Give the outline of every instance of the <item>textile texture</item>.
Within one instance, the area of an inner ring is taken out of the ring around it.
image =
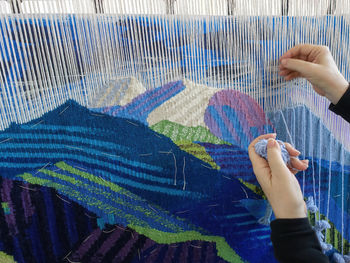
[[[79,86],[82,98],[87,91],[84,83],[90,81],[79,76],[71,86],[57,89],[61,97],[59,104],[41,112],[40,99],[50,104],[50,92],[43,91],[36,101],[29,96],[22,101],[23,121],[12,122],[0,132],[0,262],[183,262],[275,262],[270,236],[270,227],[257,222],[265,215],[267,201],[255,178],[246,148],[256,136],[277,131],[278,139],[292,143],[302,152],[302,157],[310,160],[309,170],[297,174],[305,198],[313,196],[319,211],[310,215],[311,224],[320,219],[326,219],[332,227],[324,232],[326,242],[332,245],[336,251],[345,255],[350,252],[350,197],[338,198],[349,191],[350,154],[319,115],[306,102],[274,110],[266,110],[267,98],[257,97],[254,92],[200,84],[183,77],[159,85],[146,88],[144,72],[140,70],[136,76],[132,74],[120,81],[111,81],[106,88],[98,82],[93,84],[98,86],[88,102],[81,101],[74,95]],[[2,60],[8,63],[6,74],[1,77],[2,81],[25,80],[22,73],[35,64],[22,69],[15,69],[14,60],[30,61],[31,54],[24,52],[25,48],[43,44],[28,39],[15,49],[11,49],[10,41],[17,42],[15,34],[1,44],[7,47],[1,50]],[[2,30],[20,27],[24,22],[13,21],[11,26],[1,24]],[[50,23],[30,21],[31,25],[46,30]],[[67,54],[74,57],[87,46],[74,47]],[[6,92],[15,106],[15,95],[22,91],[15,89]],[[25,119],[28,104],[35,109],[31,120]],[[267,79],[261,81],[261,90],[267,89]],[[154,36],[153,44],[167,40]],[[68,22],[71,28],[79,25],[73,19]],[[187,65],[180,61],[177,66],[180,71]],[[123,34],[120,39],[128,44],[127,34]],[[247,82],[251,80],[237,77],[236,81]],[[68,74],[72,67],[67,63],[66,67]],[[194,60],[190,62],[195,66],[201,65]],[[190,47],[178,46],[184,50]],[[279,94],[272,94],[272,100]],[[48,46],[52,41],[47,37]],[[5,97],[1,101],[5,106]],[[63,35],[69,33],[58,31]]]

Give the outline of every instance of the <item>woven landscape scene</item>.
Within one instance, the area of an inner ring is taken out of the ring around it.
[[[155,25],[161,27],[189,22],[171,20],[166,22],[143,18],[126,18],[116,26],[120,32],[113,35],[125,52],[123,63],[125,69],[121,75],[116,77],[109,71],[89,71],[86,66],[103,58],[90,46],[76,47],[85,36],[75,34],[73,28],[84,22],[84,32],[92,26],[87,18],[76,18],[68,16],[63,20],[4,18],[0,21],[2,80],[1,91],[2,129],[0,133],[0,262],[223,262],[276,262],[271,244],[267,201],[254,176],[247,149],[251,141],[262,133],[277,132],[279,139],[293,143],[310,162],[309,169],[297,175],[305,198],[313,197],[318,208],[317,213],[308,213],[312,224],[318,219],[326,219],[332,227],[325,232],[324,241],[344,255],[350,252],[350,210],[349,193],[350,158],[349,145],[342,145],[338,130],[331,127],[324,117],[312,107],[307,86],[294,83],[294,90],[283,87],[271,89],[280,82],[266,63],[266,57],[257,56],[273,45],[279,49],[270,59],[276,59],[283,49],[278,40],[271,44],[271,39],[261,39],[261,44],[253,43],[258,53],[252,52],[247,60],[256,61],[260,76],[264,76],[259,83],[255,82],[253,70],[242,73],[236,66],[251,62],[233,60],[227,61],[219,59],[223,54],[217,51],[218,46],[204,43],[205,49],[181,41],[187,30],[175,32],[179,45],[170,49],[181,55],[177,60],[166,60],[162,68],[151,67],[146,71],[131,56],[139,51],[131,47],[147,42],[164,47],[175,36],[157,31]],[[52,91],[44,90],[35,94],[22,86],[11,89],[7,88],[15,81],[26,82],[30,72],[39,71],[38,50],[61,45],[51,40],[49,30],[57,28],[56,34],[72,40],[71,46],[61,46],[77,63],[72,66],[54,57],[54,50],[42,57],[67,73],[54,80],[61,85]],[[202,20],[193,22],[204,31],[198,38],[204,41],[209,33],[223,35],[222,28],[230,29],[225,22],[209,24]],[[141,38],[134,43],[126,34],[137,21],[142,21],[138,32],[151,32],[153,36]],[[286,19],[267,23],[251,18],[263,28],[281,23],[291,23]],[[33,41],[29,36],[32,28],[42,32],[41,40]],[[108,30],[113,21],[106,19],[93,25]],[[178,77],[164,76],[167,68],[177,69]],[[303,93],[304,101],[293,101],[294,92]],[[343,29],[348,35],[349,23],[347,18],[338,17],[345,24]],[[16,37],[19,32],[28,34],[28,38],[21,41]],[[271,108],[281,96],[286,98],[286,102]],[[82,52],[93,52],[96,56],[83,56]],[[164,54],[154,54],[149,54],[168,59]],[[236,25],[249,24],[245,19]],[[223,77],[231,75],[232,83]],[[326,23],[331,18],[319,18]],[[291,25],[292,29],[298,24],[296,20]],[[273,90],[267,96],[264,90]]]

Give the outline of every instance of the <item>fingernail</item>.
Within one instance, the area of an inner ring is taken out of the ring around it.
[[[281,63],[282,65],[286,65],[287,63],[287,59],[282,59]]]
[[[273,139],[271,138],[269,139],[268,140],[267,147],[270,148],[271,148],[275,147],[276,143],[277,142]]]
[[[297,150],[296,150],[299,156],[301,153],[301,152]]]

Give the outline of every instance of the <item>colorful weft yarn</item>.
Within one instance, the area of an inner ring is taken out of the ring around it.
[[[28,1],[8,0],[0,3],[0,262],[32,263],[79,262],[85,263],[138,262],[230,262],[275,263],[268,224],[273,218],[273,213],[254,175],[247,149],[253,139],[265,133],[277,133],[280,140],[291,144],[303,153],[300,158],[310,160],[309,169],[296,175],[304,195],[309,197],[310,222],[317,227],[319,236],[332,260],[347,262],[350,249],[350,200],[349,196],[350,154],[350,126],[328,110],[328,102],[312,91],[312,87],[301,78],[287,83],[278,73],[278,59],[287,49],[297,44],[310,42],[328,46],[342,74],[350,80],[350,40],[349,1],[244,0],[117,0],[76,0]]]
[[[267,160],[268,159],[267,152],[267,146],[268,140],[264,139],[263,139],[256,143],[254,147],[257,154],[259,154],[259,155]],[[281,155],[284,162],[289,164],[290,160],[290,156],[283,142],[279,140],[276,141],[279,143],[281,151]]]

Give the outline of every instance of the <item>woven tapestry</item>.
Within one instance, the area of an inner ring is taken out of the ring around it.
[[[293,144],[310,163],[308,170],[296,174],[306,201],[313,202],[316,209],[308,212],[312,226],[320,220],[326,220],[330,227],[322,232],[324,243],[332,246],[327,253],[349,254],[350,250],[350,203],[349,198],[350,152],[349,133],[343,132],[350,127],[327,109],[327,102],[322,98],[316,98],[309,84],[302,80],[286,83],[279,77],[277,71],[278,57],[290,46],[304,40],[306,35],[312,35],[314,43],[327,43],[338,55],[335,60],[342,65],[349,60],[348,38],[350,25],[348,16],[299,17],[184,18],[155,16],[39,16],[18,17],[14,16],[0,16],[0,37],[1,69],[0,98],[1,129],[0,136],[0,262],[205,262],[275,262],[270,234],[271,209],[254,175],[247,151],[249,143],[259,135],[276,131],[279,139]],[[334,43],[327,37],[329,27],[336,29],[333,39],[339,41]],[[347,69],[342,68],[346,77],[350,75]]]

